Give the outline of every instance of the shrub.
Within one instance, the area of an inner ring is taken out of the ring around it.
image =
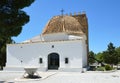
[[[105,69],[106,71],[114,69],[109,65],[107,64],[106,66],[105,64]]]
[[[95,70],[100,71],[104,71],[105,69],[105,67],[99,67]]]

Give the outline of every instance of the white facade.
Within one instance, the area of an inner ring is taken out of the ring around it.
[[[39,68],[39,70],[45,71],[50,69],[55,69],[57,68],[52,68],[52,64],[53,65],[57,67],[58,67],[57,70],[64,71],[81,71],[81,69],[87,66],[87,51],[86,40],[85,35],[81,36],[67,35],[69,34],[63,33],[58,33],[54,34],[50,34],[41,36],[36,36],[36,37],[19,44],[8,44],[7,47],[7,61],[6,68],[4,69],[17,68],[22,68],[22,69],[27,66],[35,66]],[[57,54],[57,58],[56,56],[55,61],[53,60],[54,58],[54,54]]]

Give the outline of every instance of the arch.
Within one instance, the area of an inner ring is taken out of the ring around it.
[[[60,64],[59,59],[59,54],[57,53],[50,53],[48,56],[48,69],[58,69],[59,67],[59,62]]]

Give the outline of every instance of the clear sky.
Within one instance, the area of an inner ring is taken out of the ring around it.
[[[30,7],[24,8],[24,10],[30,17],[30,22],[23,26],[23,29],[20,35],[12,38],[18,43],[31,38],[37,35],[41,34],[42,31],[46,24],[52,17],[56,15],[60,15],[61,13],[60,11],[63,7],[64,11],[64,14],[68,13],[66,14],[77,12],[75,13],[85,11],[87,15],[88,19],[89,29],[89,46],[90,50],[94,51],[96,53],[106,50],[108,44],[111,42],[117,47],[120,46],[120,0],[36,0]]]

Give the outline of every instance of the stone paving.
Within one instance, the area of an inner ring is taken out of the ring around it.
[[[24,72],[15,72],[1,71],[0,74],[0,83],[120,83],[120,71],[106,73],[100,72],[88,71],[84,73],[76,72],[59,72],[55,71],[53,72],[38,72],[39,74],[42,78],[38,79],[25,79],[21,76],[23,76]]]

